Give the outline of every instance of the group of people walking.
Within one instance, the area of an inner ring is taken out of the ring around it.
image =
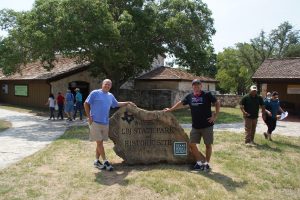
[[[192,87],[193,91],[185,96],[185,97],[170,108],[165,108],[163,112],[169,112],[186,107],[187,104],[191,110],[192,124],[192,128],[190,132],[190,146],[191,152],[197,161],[192,169],[196,170],[208,171],[211,169],[210,162],[212,151],[212,146],[214,139],[213,125],[217,118],[220,110],[220,102],[215,96],[208,92],[202,90],[202,84],[200,80],[196,79],[192,81]],[[93,90],[88,96],[84,103],[84,107],[90,130],[89,135],[90,141],[96,142],[96,150],[94,166],[100,169],[113,170],[111,163],[107,160],[103,143],[103,141],[108,140],[109,124],[109,114],[110,108],[119,107],[130,105],[136,106],[133,102],[129,101],[121,102],[117,101],[113,94],[109,92],[112,86],[112,81],[109,79],[105,79],[102,84],[100,89]],[[259,108],[262,108],[263,117],[268,129],[264,136],[271,141],[271,135],[276,126],[276,122],[278,118],[277,113],[279,111],[284,112],[280,107],[277,92],[273,92],[270,98],[264,99],[257,94],[257,87],[254,85],[250,87],[250,92],[241,99],[240,104],[240,108],[244,116],[245,124],[245,145],[255,145],[254,140],[257,121],[259,114]],[[69,90],[65,96],[65,108],[69,118],[72,116],[71,112],[74,105],[73,96]],[[80,95],[79,90],[76,90],[76,106],[79,111],[81,108],[82,96]],[[205,153],[200,152],[197,146],[200,142],[202,137],[205,145]],[[214,103],[215,111],[212,112],[211,107]],[[80,117],[82,120],[82,114],[80,111]],[[53,101],[50,101],[51,105],[53,105]],[[73,117],[75,118],[76,110]],[[102,163],[100,160],[102,157]]]
[[[79,88],[74,89],[76,93],[74,96],[70,89],[69,88],[64,96],[63,96],[61,92],[58,92],[57,98],[54,97],[53,93],[50,93],[46,105],[49,105],[50,116],[49,119],[50,121],[51,119],[55,120],[55,116],[54,113],[56,109],[57,111],[57,120],[59,119],[63,120],[64,118],[64,110],[67,116],[67,120],[70,121],[75,120],[77,115],[77,111],[79,114],[80,120],[82,120],[83,114],[83,100],[82,95]]]
[[[240,107],[244,117],[245,125],[245,145],[255,145],[254,138],[258,119],[259,113],[259,107],[262,111],[262,116],[263,120],[267,126],[267,132],[264,132],[264,137],[272,142],[272,133],[276,127],[277,121],[280,117],[279,113],[284,113],[283,109],[280,106],[279,97],[279,93],[276,91],[271,92],[273,93],[268,92],[266,98],[264,99],[257,94],[257,87],[254,85],[250,87],[250,93],[246,95],[242,98],[240,103]]]

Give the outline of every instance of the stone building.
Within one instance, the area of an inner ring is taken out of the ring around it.
[[[164,66],[160,66],[160,67],[153,69],[153,70],[138,77],[135,80],[134,88],[137,89],[166,89],[183,91],[186,90],[191,90],[191,81],[195,79],[197,79],[201,80],[202,84],[202,89],[208,91],[216,91],[216,83],[218,83],[218,81],[212,78],[201,76],[196,76],[192,74],[177,68],[173,68]]]
[[[140,107],[153,110],[159,110],[164,108],[169,107],[175,103],[183,98],[187,93],[191,92],[192,88],[191,82],[196,78],[202,80],[202,88],[203,90],[215,92],[216,85],[218,81],[212,78],[200,76],[196,76],[185,71],[175,68],[161,66],[154,69],[138,77],[134,81],[134,85],[132,89],[125,89],[121,90],[119,96],[121,100],[132,100]]]

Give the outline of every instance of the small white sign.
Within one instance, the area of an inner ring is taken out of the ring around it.
[[[288,85],[287,88],[287,94],[300,94],[300,85]]]

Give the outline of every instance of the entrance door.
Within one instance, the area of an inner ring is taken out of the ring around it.
[[[74,97],[76,93],[75,90],[77,88],[79,88],[83,98],[83,103],[89,94],[89,84],[88,82],[80,81],[74,81],[69,83],[69,87],[71,91],[74,95]]]

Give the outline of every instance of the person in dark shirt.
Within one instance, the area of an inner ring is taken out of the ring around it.
[[[257,123],[258,115],[259,111],[259,107],[261,107],[263,115],[265,113],[265,109],[264,105],[263,98],[257,94],[257,86],[253,85],[250,88],[250,92],[241,99],[240,104],[240,108],[243,114],[245,123],[245,144],[248,145],[255,145],[254,140]]]
[[[282,113],[284,112],[282,108],[281,109],[280,104],[278,96],[279,96],[278,92],[274,91],[272,94],[271,99],[265,99],[264,102],[266,112],[265,116],[265,120],[264,120],[268,128],[267,134],[265,131],[264,134],[265,138],[271,141],[272,141],[271,135],[274,130],[275,130],[277,122],[277,119],[280,118],[280,115],[276,115],[278,114],[278,111]]]
[[[207,171],[211,169],[209,163],[211,156],[212,152],[213,136],[213,126],[219,112],[220,108],[220,104],[218,100],[209,92],[202,91],[202,85],[200,80],[196,79],[192,81],[193,92],[187,95],[180,101],[176,103],[173,107],[169,108],[165,108],[164,111],[168,112],[185,107],[185,105],[189,105],[191,110],[192,122],[192,129],[190,133],[190,146],[192,153],[196,159],[197,162],[194,166],[194,170],[202,170]],[[205,157],[198,149],[197,144],[200,144],[201,138],[203,138],[206,148]],[[211,108],[212,104],[215,104],[215,108],[216,112],[212,113]]]

